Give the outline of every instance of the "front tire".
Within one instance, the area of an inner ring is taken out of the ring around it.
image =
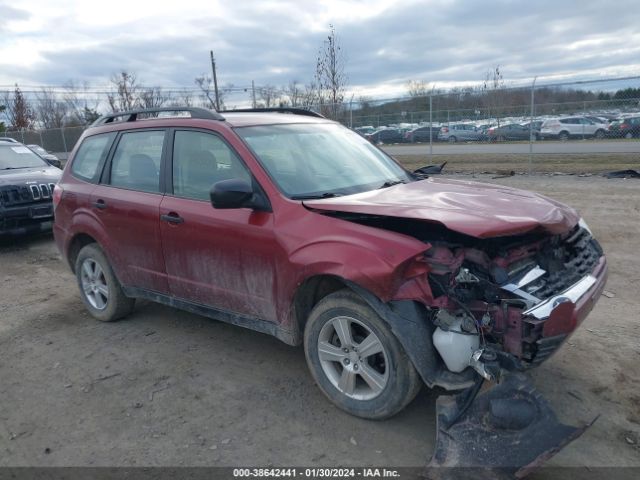
[[[384,320],[354,292],[345,289],[329,295],[320,301],[314,308],[305,327],[304,340],[305,353],[308,365],[317,384],[325,395],[339,408],[355,416],[371,419],[383,419],[395,415],[413,400],[419,391],[422,383],[412,363]]]
[[[126,296],[109,263],[103,251],[95,244],[89,244],[81,249],[76,259],[75,266],[75,271],[82,300],[91,315],[98,320],[107,322],[117,320],[129,314],[133,309],[136,300]]]

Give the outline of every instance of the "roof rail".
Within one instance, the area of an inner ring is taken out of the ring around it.
[[[112,113],[100,116],[96,121],[92,123],[91,127],[112,123],[118,118],[123,117],[122,122],[133,122],[137,120],[137,116],[141,114],[151,114],[163,112],[190,112],[191,118],[200,119],[206,119],[224,121],[224,117],[217,112],[213,110],[195,107],[163,107],[161,108],[157,108],[143,109]]]
[[[324,116],[316,112],[309,110],[301,108],[291,107],[269,107],[265,108],[251,108],[241,109],[225,110],[220,112],[223,113],[248,112],[266,112],[287,113],[299,115],[316,117],[321,118],[325,118]]]

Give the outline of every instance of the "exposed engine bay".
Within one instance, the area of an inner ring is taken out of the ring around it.
[[[410,235],[430,245],[422,260],[427,266],[427,278],[431,296],[428,300],[430,319],[434,326],[433,343],[449,371],[459,374],[470,366],[488,380],[496,380],[501,369],[520,370],[539,365],[551,355],[577,326],[572,311],[551,315],[561,303],[574,304],[597,280],[591,275],[603,255],[602,249],[583,221],[565,234],[551,235],[547,232],[533,231],[521,235],[479,239],[451,231],[437,224],[393,218],[335,212],[336,216],[354,222]]]

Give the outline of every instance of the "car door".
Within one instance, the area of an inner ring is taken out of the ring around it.
[[[119,134],[114,151],[107,163],[100,183],[93,191],[91,197],[91,205],[109,239],[108,253],[122,284],[129,286],[164,293],[168,293],[168,287],[160,238],[159,223],[159,208],[162,197],[160,186],[160,174],[166,133],[164,129],[143,129],[132,131],[126,131]]]
[[[258,212],[248,208],[228,209],[214,209],[210,202],[210,189],[215,182],[235,178],[251,182],[255,181],[243,162],[222,136],[210,131],[186,129],[177,129],[172,133],[170,187],[160,206],[161,232],[166,269],[172,296],[197,304],[276,322],[274,294],[276,282],[274,264],[274,256],[278,248],[273,231],[273,216],[271,212]]]

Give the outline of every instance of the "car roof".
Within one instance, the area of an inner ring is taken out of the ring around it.
[[[227,123],[234,127],[254,126],[265,125],[301,123],[335,123],[330,120],[324,118],[286,113],[262,112],[238,112],[228,111],[222,113]]]

